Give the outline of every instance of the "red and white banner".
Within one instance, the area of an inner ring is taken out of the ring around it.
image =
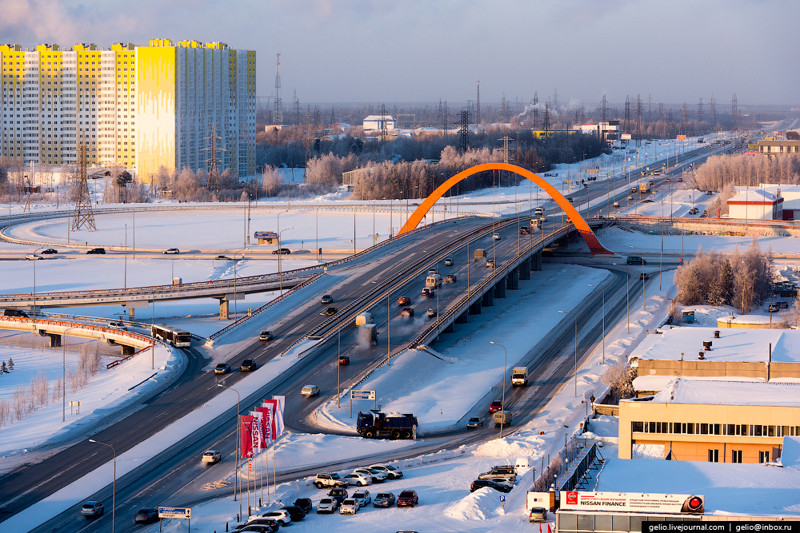
[[[250,414],[253,418],[253,422],[251,430],[251,439],[254,452],[259,453],[262,449],[266,447],[265,436],[265,428],[262,413],[257,411],[251,411]]]
[[[274,422],[273,405],[268,405],[266,406],[262,406],[256,407],[256,412],[258,412],[262,418],[262,420],[264,431],[264,445],[266,446],[273,440],[274,426]]]
[[[278,402],[278,408],[275,413],[275,417],[276,437],[282,434],[284,430],[284,416],[285,396],[278,396],[274,395],[272,399]]]
[[[252,457],[253,451],[252,433],[253,417],[248,415],[240,415],[240,450],[241,458],[247,458]]]

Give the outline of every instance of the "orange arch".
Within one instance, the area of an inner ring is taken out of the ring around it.
[[[564,211],[579,233],[593,254],[614,254],[602,246],[594,233],[579,213],[572,205],[558,190],[545,180],[536,174],[518,166],[504,163],[487,163],[471,167],[455,175],[447,180],[425,199],[421,205],[414,211],[401,229],[399,234],[415,229],[427,213],[444,194],[455,185],[466,178],[476,173],[491,170],[504,170],[516,173],[530,180],[546,191]]]

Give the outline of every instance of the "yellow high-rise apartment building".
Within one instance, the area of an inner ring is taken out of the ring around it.
[[[86,144],[90,164],[106,166],[115,164],[133,170],[141,182],[149,183],[160,170],[209,170],[212,135],[216,136],[218,171],[229,168],[236,177],[255,175],[256,52],[230,49],[226,44],[183,41],[176,44],[164,39],[150,41],[149,45],[117,44],[105,51],[92,44],[78,44],[64,51],[58,45],[44,44],[27,51],[17,44],[0,45],[0,105],[2,112],[0,135],[0,155],[53,166],[75,163],[78,143]]]

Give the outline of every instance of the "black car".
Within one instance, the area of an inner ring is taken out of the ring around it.
[[[58,253],[56,249],[50,248],[48,248],[43,250],[39,253],[44,254],[56,254]]]
[[[105,249],[101,247],[96,247],[98,248],[94,248],[87,250],[86,254],[106,254]]]
[[[144,508],[139,510],[136,514],[134,518],[134,522],[138,524],[144,524],[153,523],[158,521],[158,509],[152,508]]]
[[[252,359],[246,359],[244,360],[243,360],[240,366],[240,372],[248,372],[256,370],[257,366],[256,362]]]
[[[311,513],[313,506],[312,500],[309,498],[298,498],[294,501],[293,505],[302,509],[305,514]]]
[[[511,491],[514,485],[503,483],[497,482],[491,479],[478,479],[473,481],[470,487],[470,492],[473,492],[479,489],[484,487],[488,487],[503,493],[507,493]]]
[[[336,500],[341,504],[341,502],[348,497],[348,491],[344,488],[335,487],[330,490],[327,495],[329,497]]]
[[[336,314],[337,312],[337,308],[335,307],[328,307],[325,311],[325,316],[332,316]]]
[[[236,525],[233,529],[233,531],[244,531],[261,532],[259,533],[267,532],[272,533],[277,532],[280,528],[280,524],[273,519],[260,517],[252,517],[249,521]]]
[[[285,511],[289,514],[292,521],[293,522],[299,521],[303,519],[307,514],[301,507],[292,505],[287,505],[280,508]]]
[[[289,254],[291,253],[290,249],[286,248],[278,248],[280,249],[273,250],[272,253],[278,255]]]

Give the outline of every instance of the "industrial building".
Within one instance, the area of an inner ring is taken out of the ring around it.
[[[132,170],[141,182],[149,182],[162,170],[209,170],[212,145],[216,146],[217,166],[220,172],[229,168],[235,176],[255,175],[256,56],[254,51],[234,50],[223,43],[179,42],[157,39],[144,46],[117,44],[106,50],[91,44],[77,44],[66,50],[55,44],[42,44],[29,51],[16,44],[0,45],[2,128],[0,132],[0,155],[23,160],[25,164],[59,166],[76,163],[78,144],[86,145],[88,165],[119,166]]]

